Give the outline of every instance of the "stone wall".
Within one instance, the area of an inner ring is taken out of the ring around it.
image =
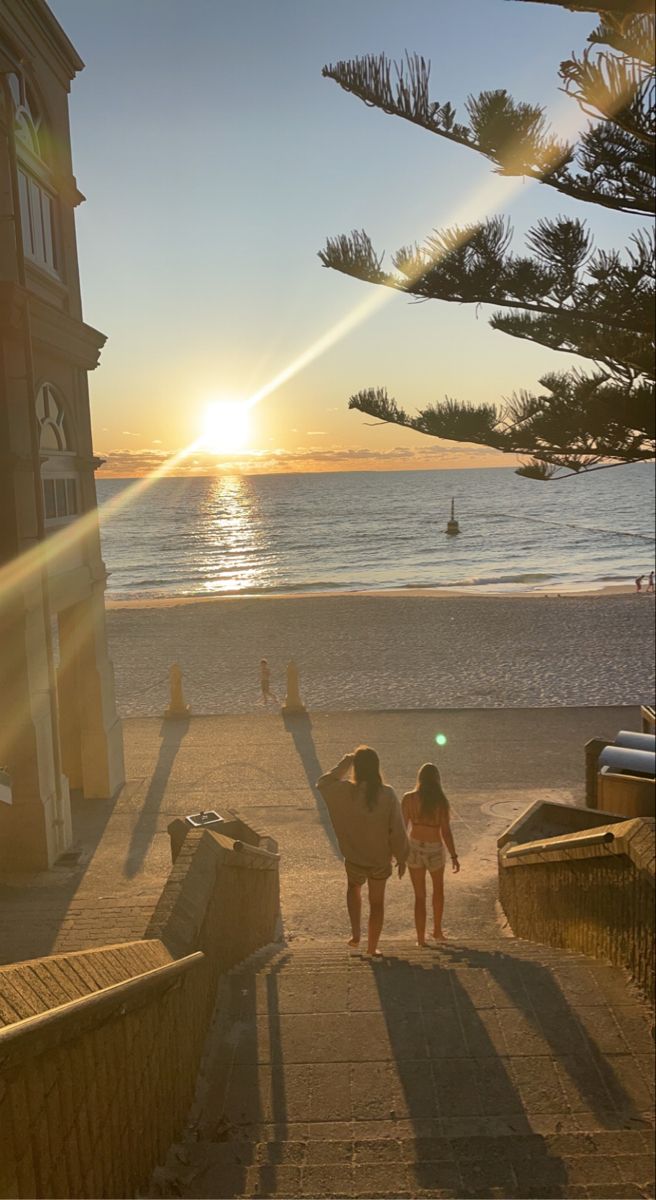
[[[219,834],[201,830],[190,830],[178,855],[146,932],[147,937],[160,939],[175,957],[199,949],[205,953],[215,975],[230,968],[261,946],[274,940],[279,916],[279,878],[277,853],[237,841]]]
[[[72,1000],[97,992],[171,961],[171,955],[161,943],[154,941],[140,941],[95,949],[63,954],[55,954],[43,958],[0,967],[0,1027],[6,1026],[66,1004]]]
[[[144,1188],[153,1169],[183,1128],[193,1095],[205,1035],[214,1006],[219,974],[273,938],[279,918],[278,855],[204,831],[189,833],[164,888],[145,941],[36,960],[0,969],[0,1094],[0,1197],[128,1197]]]
[[[654,819],[639,818],[603,826],[589,832],[517,845],[507,844],[499,851],[499,896],[514,935],[579,951],[626,968],[640,988],[651,997],[654,985]]]

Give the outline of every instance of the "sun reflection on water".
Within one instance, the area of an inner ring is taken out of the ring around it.
[[[206,560],[199,564],[199,570],[204,577],[203,588],[209,594],[247,591],[261,586],[267,573],[263,562],[267,556],[263,536],[259,501],[255,490],[248,479],[240,476],[220,476],[213,481],[202,512],[206,528]]]

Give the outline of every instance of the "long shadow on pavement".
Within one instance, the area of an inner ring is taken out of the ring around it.
[[[290,716],[283,715],[283,722],[286,730],[291,734],[295,749],[301,761],[314,800],[321,824],[335,856],[341,860],[342,857],[326,805],[316,788],[316,783],[323,771],[318,758],[312,734],[312,723],[308,713]]]
[[[506,1037],[509,1044],[514,1043],[524,1057],[515,1060],[517,1068],[524,1061],[527,1080],[535,1074],[537,1057],[547,1048],[557,1065],[567,1100],[576,1094],[603,1127],[615,1129],[626,1121],[639,1120],[639,1114],[633,1101],[611,1063],[577,1015],[576,1008],[596,1008],[595,1023],[600,1026],[603,1016],[597,1004],[596,984],[585,964],[564,964],[557,969],[565,988],[573,988],[578,1002],[572,1007],[558,979],[549,968],[536,961],[521,959],[499,952],[446,944],[440,952],[451,964],[488,970],[491,981],[514,1007],[500,1011],[507,1013]],[[531,1056],[531,1042],[536,1053]]]
[[[223,1015],[224,1032],[210,1056],[207,1071],[210,1087],[203,1106],[203,1116],[193,1132],[194,1139],[214,1144],[205,1171],[192,1178],[195,1196],[217,1195],[212,1189],[220,1181],[221,1195],[226,1197],[284,1192],[285,1153],[284,1140],[287,1134],[288,1116],[285,1070],[281,1061],[279,978],[285,964],[285,958],[259,973],[236,973],[228,979],[229,994]],[[258,987],[265,991],[265,1005],[258,1004]],[[267,1045],[262,1042],[264,1024],[268,1034]]]
[[[423,1190],[448,1189],[450,1195],[526,1195],[529,1185],[540,1185],[559,1194],[566,1184],[565,1163],[532,1128],[522,1094],[512,1074],[492,1008],[483,1016],[453,970],[440,968],[439,961],[427,955],[425,965],[388,957],[371,965],[394,1059],[392,1077],[388,1082],[394,1114],[412,1122],[415,1140],[414,1186]]]
[[[88,800],[80,793],[72,792],[71,805],[73,833],[73,850],[48,871],[19,875],[7,873],[0,877],[0,903],[3,918],[0,924],[0,965],[45,956],[52,952],[62,925],[72,902],[81,885],[118,800],[119,794],[107,800]]]
[[[126,878],[131,879],[137,874],[147,854],[156,830],[159,812],[174,762],[183,740],[189,729],[189,718],[164,719],[160,728],[161,745],[148,788],[143,800],[139,817],[133,829],[123,868],[123,872]]]

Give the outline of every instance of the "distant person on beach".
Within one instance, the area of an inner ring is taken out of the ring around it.
[[[654,593],[654,571],[652,570],[649,574],[648,579],[647,592]]]
[[[392,872],[392,859],[397,861],[399,878],[403,875],[409,846],[399,802],[392,788],[383,783],[378,755],[371,747],[361,746],[353,753],[345,754],[338,764],[318,780],[317,787],[325,800],[341,852],[344,856],[347,879],[347,906],[352,935],[348,943],[353,949],[359,945],[361,934],[361,890],[366,881],[368,887],[369,911],[367,953],[379,958],[378,944],[384,921],[384,900],[386,883]]]
[[[636,592],[639,593],[642,591],[642,585],[644,578],[644,574],[636,577],[635,582]]]
[[[442,788],[439,770],[433,763],[426,763],[419,770],[414,790],[405,794],[402,803],[402,810],[408,832],[410,849],[407,861],[415,896],[415,922],[418,946],[426,946],[426,871],[430,874],[432,882],[433,935],[436,940],[445,940],[442,924],[444,905],[445,846],[450,854],[453,872],[458,874],[460,866],[450,825],[449,803]]]
[[[262,703],[266,705],[271,700],[278,703],[276,695],[272,691],[270,685],[270,671],[268,663],[266,659],[260,660],[260,682],[262,698]]]

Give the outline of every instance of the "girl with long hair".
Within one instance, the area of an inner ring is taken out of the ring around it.
[[[415,897],[414,914],[418,946],[426,946],[426,871],[430,874],[432,882],[433,936],[436,940],[445,940],[443,929],[445,846],[451,856],[453,873],[459,873],[460,867],[451,830],[449,804],[442,787],[438,768],[433,763],[426,763],[419,770],[414,790],[405,794],[402,803],[402,810],[409,838],[409,851],[407,862]]]
[[[359,946],[361,934],[361,890],[366,881],[368,887],[369,913],[367,952],[373,956],[379,956],[378,943],[383,926],[385,889],[387,880],[392,873],[392,858],[397,861],[399,877],[404,873],[409,846],[401,809],[393,789],[383,783],[378,755],[371,747],[361,746],[353,753],[346,754],[332,770],[321,776],[317,785],[326,803],[341,851],[344,856],[347,879],[347,907],[351,928],[350,948]]]

